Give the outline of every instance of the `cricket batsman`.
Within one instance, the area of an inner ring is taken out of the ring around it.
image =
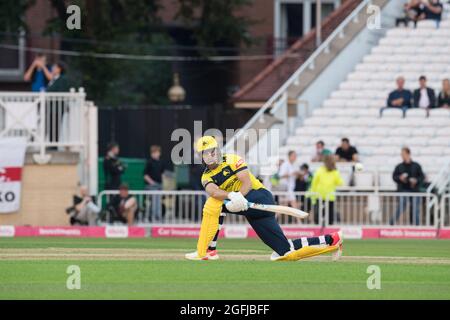
[[[201,179],[202,184],[209,196],[204,206],[201,227],[196,251],[185,255],[188,260],[215,260],[219,258],[216,249],[216,243],[219,231],[226,213],[244,215],[261,240],[274,251],[270,257],[271,261],[294,261],[333,251],[333,259],[337,260],[340,256],[342,251],[342,234],[338,232],[317,237],[303,238],[293,240],[287,239],[275,217],[275,213],[249,208],[248,202],[271,205],[275,204],[272,194],[264,186],[250,171],[242,158],[233,154],[221,154],[218,143],[213,136],[204,136],[196,142],[196,151],[201,154],[202,161],[206,167]]]

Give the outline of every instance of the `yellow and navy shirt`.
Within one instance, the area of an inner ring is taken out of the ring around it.
[[[237,155],[231,154],[224,154],[222,157],[222,161],[215,169],[210,169],[206,168],[201,178],[202,184],[204,188],[210,183],[214,183],[222,190],[229,192],[236,192],[240,190],[242,184],[236,175],[240,171],[248,169],[247,165],[242,158]],[[250,171],[249,173],[253,190],[257,190],[265,187]]]

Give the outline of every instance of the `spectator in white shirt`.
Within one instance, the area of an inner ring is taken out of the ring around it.
[[[428,109],[430,108],[434,108],[436,104],[436,99],[435,95],[434,90],[428,87],[427,86],[427,80],[425,76],[421,76],[419,79],[419,83],[420,87],[414,91],[413,97],[414,103],[414,107],[417,108],[424,108]]]
[[[280,185],[284,187],[282,188],[287,191],[288,194],[286,198],[288,205],[293,207],[297,207],[297,204],[294,192],[296,183],[296,180],[299,173],[298,168],[294,165],[297,158],[297,155],[295,151],[289,151],[288,156],[288,161],[283,162],[280,168],[279,173]]]

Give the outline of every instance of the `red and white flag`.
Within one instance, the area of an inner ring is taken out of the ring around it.
[[[27,147],[25,138],[2,138],[0,141],[0,213],[8,213],[18,211],[20,207],[22,172],[24,164],[26,148]]]

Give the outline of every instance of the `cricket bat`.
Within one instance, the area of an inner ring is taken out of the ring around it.
[[[274,205],[261,204],[250,202],[248,202],[249,208],[265,211],[273,212],[278,214],[282,214],[292,216],[301,219],[307,218],[310,214],[306,212],[301,210],[286,206]],[[225,200],[225,203],[229,201],[230,200]]]

